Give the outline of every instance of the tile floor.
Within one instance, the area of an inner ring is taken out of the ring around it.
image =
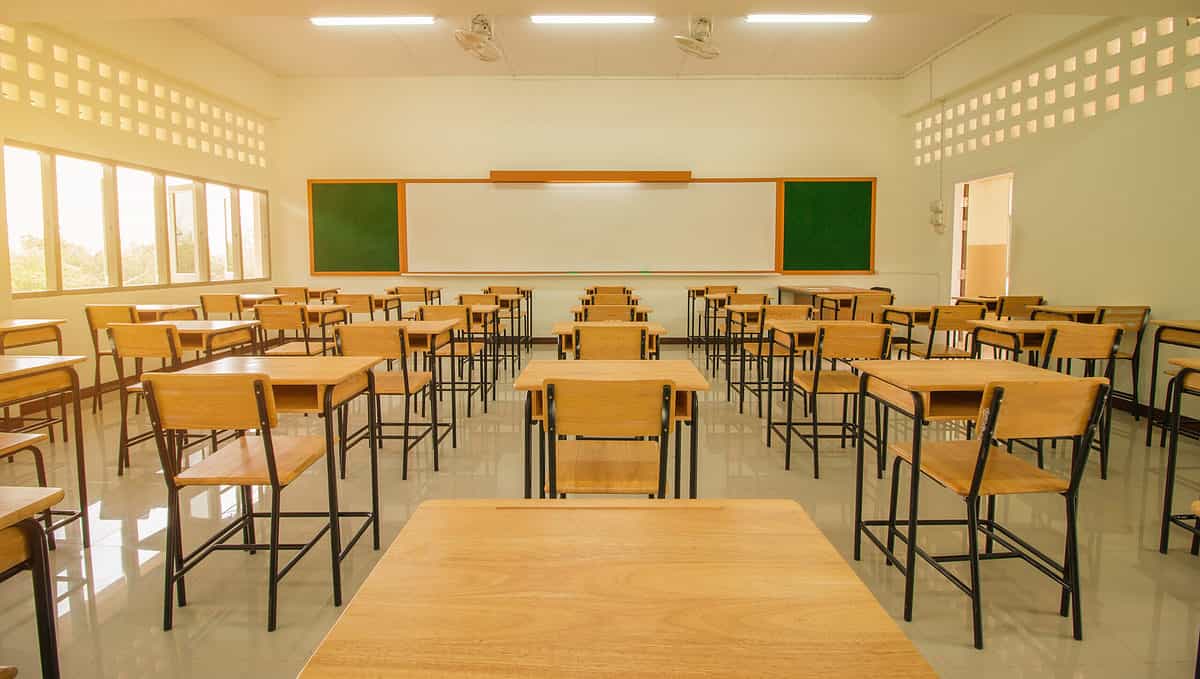
[[[93,547],[81,551],[78,525],[62,532],[51,562],[57,583],[60,651],[65,677],[293,678],[337,617],[330,591],[327,553],[320,544],[281,584],[279,630],[266,633],[265,554],[216,553],[188,576],[189,606],[176,611],[174,631],[161,631],[162,549],[165,536],[165,490],[152,443],[133,450],[133,467],[123,478],[115,475],[117,404],[111,397],[102,415],[84,417],[90,481]],[[1169,556],[1156,552],[1165,451],[1140,445],[1141,424],[1120,413],[1115,417],[1111,479],[1100,481],[1093,460],[1081,494],[1081,537],[1085,641],[1073,641],[1068,620],[1058,617],[1058,589],[1047,579],[1016,560],[984,563],[983,580],[986,651],[971,647],[969,601],[929,567],[920,567],[913,623],[899,623],[942,677],[1192,677],[1200,618],[1200,560],[1188,554],[1186,535],[1177,530]],[[800,501],[835,546],[850,559],[853,515],[852,455],[831,445],[822,459],[822,479],[813,480],[808,455],[797,453],[791,472],[783,470],[782,449],[764,447],[764,421],[725,401],[723,383],[714,380],[714,391],[705,396],[700,443],[701,497],[786,497]],[[389,545],[419,502],[431,498],[520,497],[522,396],[505,387],[502,379],[497,402],[461,424],[459,449],[443,451],[441,472],[433,473],[428,445],[413,455],[409,480],[402,482],[395,442],[382,450],[383,544]],[[0,586],[0,663],[19,666],[22,678],[39,676],[28,575],[21,575]],[[1052,553],[1061,551],[1064,520],[1061,499],[1043,497],[1002,501],[998,517]],[[236,505],[234,490],[185,493],[185,545],[207,536]],[[868,548],[854,567],[891,615],[901,618],[903,582]],[[325,495],[323,470],[317,466],[283,494],[285,509],[321,509]],[[1188,443],[1182,453],[1178,505],[1200,496],[1200,447]],[[366,505],[366,453],[363,446],[351,452],[351,476],[342,486],[343,505]],[[355,592],[380,555],[363,540],[344,564],[347,595]],[[961,502],[931,484],[922,494],[922,516],[961,512]],[[65,487],[72,502],[71,456],[60,442],[48,455],[54,482]],[[957,529],[926,530],[922,541],[936,549],[960,549],[966,538]],[[33,484],[31,463],[0,464],[0,485]],[[884,506],[888,486],[869,478],[866,490],[868,515]],[[319,431],[317,418],[285,416],[285,429]],[[302,521],[285,522],[284,539],[301,537],[314,527]],[[684,349],[666,348],[667,357],[684,357]],[[537,348],[536,356],[552,358],[549,348]],[[1061,452],[1048,458],[1061,468]]]

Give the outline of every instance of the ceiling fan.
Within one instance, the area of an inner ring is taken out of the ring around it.
[[[495,42],[492,26],[489,18],[483,14],[477,14],[472,17],[470,29],[455,29],[454,36],[460,47],[480,60],[486,62],[495,62],[502,58],[503,54],[499,47]]]
[[[714,59],[720,55],[720,50],[711,40],[713,24],[710,17],[699,17],[689,23],[689,35],[675,35],[673,38],[678,48],[689,55],[704,59]]]

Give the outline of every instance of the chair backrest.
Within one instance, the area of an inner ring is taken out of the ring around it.
[[[307,326],[305,306],[298,304],[283,304],[255,305],[254,311],[263,331],[305,330]]]
[[[857,320],[877,322],[881,322],[883,318],[883,307],[893,303],[894,297],[890,292],[872,292],[874,293],[854,295],[852,306],[852,320]]]
[[[489,294],[520,294],[522,289],[518,286],[500,286],[492,285],[484,288],[483,292]]]
[[[301,304],[307,304],[309,300],[309,291],[308,287],[290,286],[283,287],[274,287],[275,294],[280,295],[284,303]]]
[[[1002,398],[994,420],[993,437],[1005,439],[1065,438],[1084,435],[1089,425],[1098,394],[1108,383],[1104,378],[1066,379],[992,382],[986,386],[977,423],[987,422],[995,391],[1002,388]]]
[[[559,380],[546,383],[548,422],[551,435],[621,437],[661,435],[668,428],[673,409],[673,390],[670,384],[649,380]]]
[[[205,319],[209,318],[210,314],[229,314],[232,316],[240,316],[243,311],[240,295],[236,294],[201,294],[200,298],[203,315]]]
[[[419,302],[424,303],[429,301],[427,289],[421,286],[396,286],[388,289],[388,293],[398,295],[403,302]]]
[[[476,305],[499,305],[497,294],[469,293],[459,295],[459,304],[467,306]]]
[[[617,325],[608,327],[596,326],[579,326],[575,328],[574,335],[575,358],[583,360],[641,360],[646,358],[647,350],[647,330],[640,326],[623,326]]]
[[[635,321],[636,306],[628,305],[588,305],[583,307],[584,320],[589,321]]]
[[[986,307],[982,305],[966,304],[964,305],[938,305],[933,307],[930,327],[932,332],[949,331],[956,331],[969,332],[974,328],[966,322],[972,320],[982,320],[986,313]]]
[[[1110,360],[1118,349],[1123,331],[1121,326],[1113,324],[1062,323],[1049,325],[1042,344],[1041,351],[1043,366],[1049,368],[1051,360],[1064,359]]]
[[[633,303],[630,295],[623,293],[598,293],[591,296],[587,303],[594,305],[628,305]]]
[[[738,286],[734,285],[711,285],[705,286],[704,290],[705,294],[722,294],[726,293],[731,294],[738,292]]]
[[[335,304],[344,305],[350,308],[347,310],[352,314],[357,313],[373,315],[374,307],[374,300],[373,295],[369,294],[353,293],[337,293],[334,298]]]
[[[470,325],[470,315],[468,306],[464,305],[430,305],[426,304],[419,307],[419,317],[423,320],[455,320],[461,324],[455,328],[461,330],[467,330]]]
[[[351,324],[335,326],[335,344],[339,355],[348,356],[374,356],[390,359],[406,359],[407,337],[403,326],[391,325]]]
[[[818,359],[832,360],[836,359],[841,360],[886,359],[890,337],[890,326],[879,324],[830,324],[821,326],[818,331],[817,352]]]
[[[255,385],[261,383],[266,420],[271,427],[276,426],[278,421],[270,379],[266,374],[198,374],[153,372],[142,376],[152,403],[151,415],[156,427],[165,430],[237,430],[258,429],[262,425]]]
[[[117,359],[143,359],[148,358],[169,360],[172,364],[177,364],[183,352],[177,328],[172,325],[121,323],[110,323],[107,328],[111,344]]]
[[[764,305],[762,311],[762,317],[764,321],[771,320],[809,320],[812,316],[813,307],[810,305]]]
[[[873,286],[868,289],[875,291],[889,293],[889,294],[893,292],[891,288],[882,286]]]
[[[90,329],[94,336],[101,331],[107,328],[110,323],[137,323],[136,309],[134,305],[90,305],[85,305],[85,315]]]
[[[589,288],[591,295],[600,294],[623,294],[627,295],[632,293],[631,289],[625,286],[603,285],[599,285]]]
[[[1124,329],[1127,338],[1131,335],[1136,335],[1140,338],[1148,322],[1151,309],[1147,306],[1100,306],[1096,323],[1120,325]]]
[[[732,305],[754,304],[765,305],[769,303],[769,297],[767,294],[753,293],[731,293],[727,299],[726,303]]]
[[[997,318],[1020,319],[1030,319],[1032,314],[1030,307],[1044,304],[1044,297],[1035,295],[1004,295],[999,298],[997,313]]]

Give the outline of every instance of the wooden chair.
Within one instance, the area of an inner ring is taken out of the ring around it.
[[[375,320],[374,315],[374,311],[376,307],[376,301],[374,296],[370,294],[352,293],[339,293],[334,295],[334,303],[340,305],[344,305],[348,307],[349,319],[352,323],[354,314],[366,314],[371,321]]]
[[[402,479],[407,479],[409,452],[427,435],[432,439],[434,471],[439,471],[439,442],[437,401],[433,393],[433,373],[429,371],[409,371],[407,358],[411,355],[406,329],[402,326],[371,326],[361,325],[343,325],[334,330],[338,356],[371,356],[385,358],[399,366],[399,370],[374,373],[377,418],[375,435],[381,448],[385,440],[401,440],[403,448]],[[386,396],[404,397],[403,406],[404,418],[402,422],[388,422],[383,419],[382,399]],[[410,418],[418,402],[423,414],[427,406],[431,415],[428,423],[413,423]],[[347,450],[343,446],[340,451],[341,475],[345,479]],[[400,435],[386,435],[384,429],[390,426],[403,427]],[[451,428],[456,426],[452,401]]]
[[[784,434],[785,446],[785,469],[790,469],[791,443],[793,432],[812,449],[814,478],[819,478],[819,442],[821,438],[838,438],[843,448],[855,433],[858,411],[859,374],[851,369],[838,370],[836,365],[856,360],[886,358],[890,340],[890,326],[873,324],[869,325],[829,325],[818,328],[813,371],[792,369],[790,387],[787,391],[787,408]],[[842,417],[840,422],[824,422],[820,421],[817,397],[821,395],[842,396]],[[805,433],[794,419],[794,401],[797,394],[805,398],[810,415],[810,433]],[[822,433],[821,427],[836,427],[836,433]],[[823,361],[828,361],[831,369],[823,369]],[[796,349],[790,346],[789,353],[794,354]]]
[[[33,517],[46,514],[45,510],[57,503],[63,496],[62,490],[57,488],[6,488],[6,509],[10,514],[9,526],[0,530],[0,583],[28,571],[31,575],[34,611],[40,666],[40,676],[44,679],[60,679],[62,675],[58,654],[57,620],[58,614],[56,581],[52,575],[48,549],[52,544],[49,536]],[[17,677],[16,668],[0,666],[0,677]],[[9,617],[17,615],[10,611]]]
[[[632,322],[636,320],[636,311],[637,307],[632,305],[588,305],[583,307],[583,321],[627,321]]]
[[[1121,342],[1123,327],[1116,325],[1064,323],[1049,325],[1040,352],[1043,368],[1067,373],[1071,373],[1071,360],[1083,361],[1085,377],[1096,376],[1098,363],[1104,361],[1104,375],[1111,385],[1115,368],[1114,358]],[[1107,398],[1105,402],[1100,423],[1098,442],[1101,462],[1101,479],[1107,479],[1109,445],[1111,433],[1111,398]],[[1038,466],[1043,466],[1042,446],[1038,445]],[[1108,393],[1111,397],[1111,388]]]
[[[439,392],[449,392],[452,400],[460,390],[466,395],[467,417],[472,415],[471,395],[479,392],[483,409],[486,414],[490,371],[488,369],[487,342],[477,341],[476,337],[480,331],[473,322],[468,305],[423,305],[418,311],[420,320],[454,320],[460,323],[446,335],[436,338],[429,360],[438,363],[437,374],[446,375],[446,370],[441,367],[441,360],[448,359],[451,379],[448,385],[442,379],[437,386]],[[466,366],[466,383],[461,382],[463,366]],[[478,368],[479,378],[475,377]]]
[[[634,304],[632,296],[624,293],[598,293],[590,296],[584,303],[588,305],[630,305]]]
[[[92,413],[103,409],[101,373],[101,358],[112,355],[111,348],[101,349],[101,337],[107,339],[107,326],[111,323],[137,323],[137,317],[135,305],[85,305],[85,314],[93,347],[94,379],[93,390]]]
[[[894,303],[894,297],[890,292],[879,291],[874,293],[854,295],[851,308],[851,319],[856,320],[874,322],[882,322],[884,311],[883,307]]]
[[[512,307],[501,306],[497,293],[465,293],[458,296],[459,304],[465,306],[485,305],[500,306],[495,325],[488,322],[474,324],[471,333],[474,339],[484,342],[494,342],[498,356],[512,374],[520,363],[519,341],[516,324],[518,319],[517,310]]]
[[[244,310],[240,294],[202,294],[200,297],[203,320],[211,320],[212,314],[227,314],[230,320],[241,319]]]
[[[812,318],[813,309],[812,305],[786,305],[772,304],[762,306],[759,316],[759,322],[745,333],[745,337],[739,338],[739,376],[737,389],[739,398],[739,413],[744,412],[745,394],[748,392],[754,395],[758,403],[758,416],[762,418],[763,412],[762,408],[764,392],[772,391],[770,381],[774,376],[773,365],[775,359],[787,358],[787,347],[785,343],[771,342],[770,333],[764,328],[768,320],[808,320]],[[754,381],[747,381],[748,365],[753,367]],[[773,384],[781,392],[787,383],[782,380]],[[810,348],[803,348],[802,353],[808,353]]]
[[[11,461],[19,454],[26,452],[31,454],[35,467],[35,478],[39,487],[47,487],[47,479],[43,455],[39,446],[51,441],[47,435],[38,433],[28,433],[0,432],[0,459],[7,459]],[[50,549],[54,549],[54,538],[53,531],[55,527],[52,518],[53,512],[48,508],[42,515]]]
[[[113,324],[107,327],[115,365],[120,399],[121,419],[118,448],[118,476],[123,475],[124,469],[130,465],[129,450],[132,446],[153,439],[154,433],[151,429],[131,437],[129,431],[129,400],[131,396],[139,400],[144,394],[144,360],[149,359],[161,360],[168,371],[178,370],[182,364],[182,348],[177,328],[172,325],[132,324]],[[127,380],[125,368],[125,360],[134,360],[134,369]]]
[[[930,319],[930,327],[929,340],[925,347],[924,359],[971,358],[972,354],[968,340],[973,327],[967,322],[973,320],[982,320],[986,313],[986,306],[967,304],[965,305],[937,305],[933,307]],[[935,344],[936,336],[940,332],[945,332],[945,344]],[[963,346],[958,345],[961,339]]]
[[[532,340],[531,334],[530,311],[528,304],[530,297],[520,286],[504,286],[490,285],[483,289],[483,294],[500,295],[522,295],[523,299],[517,304],[502,308],[502,319],[509,318],[511,334],[515,337],[519,337],[522,343],[527,344]]]
[[[1135,421],[1140,420],[1141,409],[1140,400],[1140,373],[1141,349],[1151,310],[1149,306],[1100,306],[1096,322],[1102,324],[1113,324],[1121,326],[1124,330],[1122,345],[1115,354],[1113,360],[1130,362],[1130,392],[1119,391],[1114,387],[1111,391],[1111,395],[1131,400],[1133,413]]]
[[[402,302],[410,302],[418,304],[431,304],[433,300],[428,288],[421,286],[395,286],[387,289],[387,293],[396,295],[400,297]]]
[[[702,311],[701,340],[705,353],[705,365],[706,369],[716,370],[716,353],[719,347],[724,341],[724,329],[720,323],[721,313],[727,303],[727,299],[712,298],[713,295],[729,295],[738,293],[738,285],[709,285],[704,288],[705,302]]]
[[[323,355],[325,351],[324,343],[313,339],[310,332],[313,325],[309,320],[305,305],[288,303],[289,304],[256,305],[253,310],[260,323],[261,345],[265,348],[270,340],[268,333],[277,332],[279,345],[265,351],[265,355],[278,356],[308,356]],[[299,341],[286,342],[286,332],[294,332]]]
[[[1093,378],[1069,381],[1053,380],[995,383],[987,385],[976,421],[979,425],[975,439],[910,443],[894,443],[889,447],[894,456],[888,525],[888,552],[892,551],[897,537],[971,598],[975,648],[983,649],[979,562],[990,559],[1021,558],[1061,586],[1060,615],[1071,613],[1075,640],[1082,639],[1082,624],[1077,529],[1077,498],[1083,472],[1108,391],[1105,379]],[[896,519],[900,471],[902,462],[964,500],[966,520],[929,519],[917,521],[917,525],[965,525],[968,542],[967,554],[932,555],[916,546],[916,534],[905,535]],[[1058,494],[1066,500],[1065,559],[1061,564],[995,521],[995,500],[998,495]],[[994,443],[1018,439],[1061,439],[1072,441],[1074,453],[1067,479],[1048,472],[998,448]],[[969,582],[964,582],[940,564],[965,561],[969,562]],[[906,575],[909,592],[915,569],[909,567]],[[980,503],[986,497],[986,517],[979,517]],[[979,534],[985,535],[985,548],[980,553]],[[1007,551],[996,552],[996,544]]]
[[[576,360],[643,360],[647,358],[648,345],[646,328],[638,326],[577,326],[574,331],[574,355]]]
[[[606,294],[632,295],[633,290],[624,286],[608,285],[600,285],[596,286],[593,286],[587,289],[587,295]]]
[[[999,297],[997,305],[997,318],[1017,320],[1030,319],[1033,315],[1030,307],[1045,304],[1043,296],[1033,295],[1004,295]]]
[[[327,454],[326,437],[314,435],[276,435],[278,417],[270,378],[264,374],[225,374],[149,373],[144,378],[147,401],[168,494],[165,562],[164,631],[173,628],[173,595],[181,607],[186,605],[185,574],[215,550],[232,549],[248,551],[267,550],[269,554],[268,607],[268,632],[276,628],[278,583],[297,561],[331,530],[339,519],[336,506],[331,497],[327,522],[305,543],[280,543],[280,519],[300,516],[309,520],[325,516],[324,512],[281,512],[281,492]],[[233,522],[226,525],[195,550],[185,555],[182,548],[180,494],[187,488],[234,486],[239,488],[239,507]],[[189,431],[226,429],[247,432],[187,467],[178,443]],[[270,487],[271,512],[254,512],[251,490],[256,486]],[[270,532],[268,543],[257,543],[254,524],[257,517],[269,518]],[[297,555],[280,569],[279,556],[282,550],[297,550]],[[373,404],[368,409],[369,427],[375,426],[375,410]],[[240,533],[241,544],[230,542]]]
[[[297,286],[274,287],[274,293],[280,296],[283,304],[309,304],[309,288]]]
[[[665,497],[669,433],[673,415],[673,390],[671,385],[653,381],[597,380],[560,380],[546,384],[549,498],[563,497],[568,493],[639,494],[661,498]],[[567,438],[572,436],[605,438]]]
[[[1164,425],[1170,432],[1167,463],[1165,470],[1163,504],[1161,519],[1159,551],[1164,554],[1168,553],[1170,530],[1173,525],[1181,528],[1192,534],[1190,553],[1194,555],[1200,554],[1200,500],[1191,503],[1190,513],[1175,513],[1173,506],[1179,448],[1179,440],[1184,396],[1200,396],[1200,372],[1190,367],[1183,367],[1171,378],[1166,401],[1168,410]]]

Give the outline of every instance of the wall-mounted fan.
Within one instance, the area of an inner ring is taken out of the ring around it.
[[[714,59],[720,55],[720,49],[711,42],[713,24],[710,17],[700,17],[689,22],[689,35],[675,35],[673,38],[678,48],[687,54],[704,59]]]
[[[482,14],[477,14],[472,17],[470,29],[455,29],[454,36],[459,46],[480,60],[486,62],[495,62],[502,58],[502,52],[495,42],[492,26],[489,18]]]

